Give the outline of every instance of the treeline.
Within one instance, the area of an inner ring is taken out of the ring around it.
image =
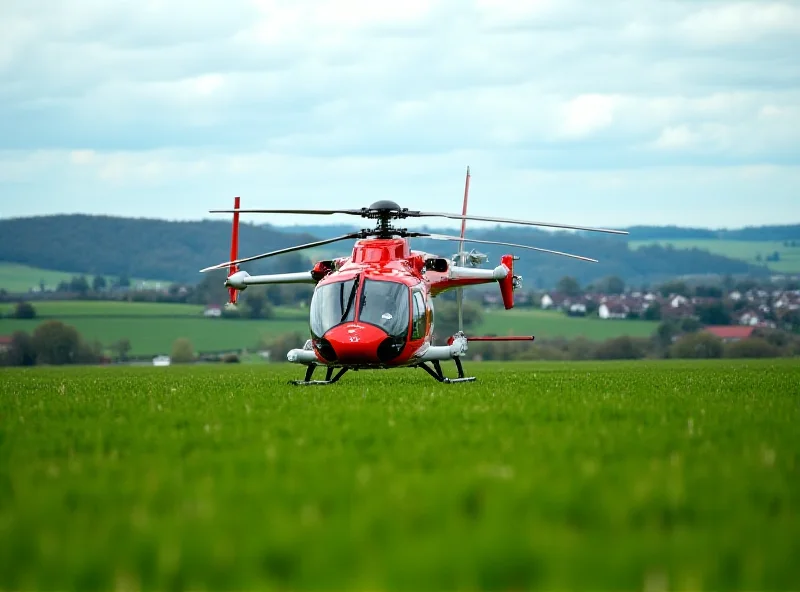
[[[104,354],[104,347],[99,341],[88,341],[72,326],[56,320],[48,320],[38,325],[31,334],[19,330],[12,334],[10,343],[5,351],[0,352],[0,365],[9,366],[57,365],[80,364],[97,364],[107,360]],[[121,343],[116,346],[121,347],[124,353],[130,350],[130,343]]]
[[[641,337],[621,336],[597,342],[583,338],[538,340],[532,344],[527,342],[479,342],[469,345],[469,356],[485,360],[549,360],[553,361],[666,359],[737,358],[767,358],[794,357],[800,355],[800,336],[783,331],[770,329],[757,329],[750,338],[734,342],[725,342],[713,334],[700,330],[685,332],[677,330],[665,322],[652,337]]]
[[[134,277],[194,284],[202,278],[199,269],[228,260],[231,229],[229,220],[188,222],[78,215],[0,220],[0,260],[20,263],[42,268],[118,277]],[[767,268],[699,250],[682,250],[656,246],[631,251],[626,240],[648,238],[646,233],[622,237],[586,233],[552,232],[524,227],[499,227],[467,229],[469,238],[525,244],[593,257],[601,261],[596,264],[525,250],[479,244],[466,245],[490,256],[487,265],[498,262],[501,255],[510,250],[522,258],[514,264],[528,286],[550,288],[564,275],[573,276],[584,284],[612,275],[621,277],[628,283],[654,282],[681,275],[718,274],[765,276],[769,274]],[[342,233],[345,226],[316,227],[317,235],[245,222],[241,226],[240,256],[245,256],[279,249]],[[276,273],[302,270],[297,259],[283,255],[244,266],[251,273]],[[412,241],[412,247],[449,257],[457,251],[457,243],[419,239]],[[323,248],[327,251],[348,255],[354,241],[344,241]],[[427,229],[453,235],[452,229]],[[305,231],[312,227],[297,227]]]
[[[749,339],[726,343],[714,335],[701,330],[682,331],[680,326],[664,323],[652,337],[640,337],[622,336],[600,341],[595,341],[584,338],[538,340],[534,342],[470,342],[465,360],[500,361],[582,361],[666,359],[763,358],[800,357],[800,336],[782,331],[769,329],[757,329]],[[286,354],[291,348],[302,347],[308,336],[298,332],[263,338],[256,347],[260,351],[267,351],[272,362],[287,362]]]

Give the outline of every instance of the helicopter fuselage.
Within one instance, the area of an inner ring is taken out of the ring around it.
[[[317,282],[310,305],[310,349],[289,351],[289,360],[301,363],[315,363],[332,367],[373,368],[416,365],[422,360],[447,359],[465,349],[465,342],[435,347],[431,344],[434,325],[433,297],[449,289],[483,283],[511,281],[510,259],[494,269],[475,269],[452,266],[448,260],[435,255],[411,249],[406,238],[366,239],[356,242],[351,256],[318,263],[309,275]]]

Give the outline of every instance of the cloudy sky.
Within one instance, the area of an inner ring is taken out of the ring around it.
[[[800,16],[799,2],[687,0],[404,0],[398,3],[369,0],[206,0],[199,2],[140,0],[6,0],[0,3],[0,217],[76,212],[183,219],[211,218],[208,209],[231,207],[233,195],[242,195],[243,207],[361,207],[380,199],[393,199],[410,208],[460,212],[466,166],[471,166],[470,213],[602,226],[669,224],[718,227],[800,222]],[[263,219],[278,224],[355,222],[344,217],[284,218]]]

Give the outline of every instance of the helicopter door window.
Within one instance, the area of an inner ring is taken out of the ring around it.
[[[425,334],[426,324],[426,308],[422,294],[418,291],[413,291],[413,307],[412,330],[411,340],[415,340],[423,338]]]
[[[362,290],[358,321],[378,326],[385,331],[389,336],[405,338],[408,332],[409,314],[409,289],[405,284],[392,281],[380,281],[367,279]]]
[[[310,327],[313,334],[317,337],[321,337],[333,327],[343,322],[353,321],[355,316],[355,297],[358,289],[359,275],[353,280],[347,280],[318,286],[315,290],[310,305]]]

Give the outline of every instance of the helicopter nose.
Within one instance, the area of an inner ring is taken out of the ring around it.
[[[319,348],[322,356],[328,359],[332,356],[338,362],[350,364],[365,364],[385,362],[391,357],[395,357],[393,352],[387,356],[387,345],[388,341],[394,342],[385,331],[373,325],[354,323],[348,323],[333,328],[324,335],[324,339],[327,343],[324,348]],[[398,350],[402,349],[402,345],[396,343],[392,349]]]

